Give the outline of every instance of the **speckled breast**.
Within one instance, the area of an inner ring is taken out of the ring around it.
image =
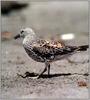
[[[38,62],[45,62],[44,58],[43,58],[40,56],[39,56],[32,51],[32,49],[29,49],[28,51],[28,49],[24,47],[25,50],[29,56],[30,57],[34,60]]]

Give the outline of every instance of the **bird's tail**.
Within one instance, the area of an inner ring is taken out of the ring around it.
[[[89,45],[81,45],[83,46],[78,46],[78,50],[76,51],[86,51],[89,47]]]

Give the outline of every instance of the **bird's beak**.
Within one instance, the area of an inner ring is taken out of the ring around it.
[[[16,39],[20,38],[20,34],[18,34],[13,38]]]

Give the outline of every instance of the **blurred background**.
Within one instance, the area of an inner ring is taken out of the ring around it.
[[[41,2],[17,1],[1,1],[1,2],[2,7],[1,12],[2,17],[1,15],[2,28],[1,26],[2,34],[2,38],[5,37],[5,36],[5,32],[8,32],[8,35],[10,35],[10,37],[11,39],[15,34],[19,33],[21,28],[30,27],[34,30],[35,30],[36,34],[42,37],[47,37],[56,36],[60,38],[61,33],[62,34],[73,33],[75,36],[75,38],[80,36],[81,37],[82,35],[82,38],[88,36],[88,2],[82,1],[63,1],[59,2],[57,1],[45,2]],[[81,40],[84,41],[85,43],[85,40]],[[6,36],[6,37],[9,37],[9,36]],[[80,41],[79,42],[80,44]]]
[[[2,90],[2,96],[4,97],[8,96],[6,97],[13,96],[11,97],[20,96],[21,98],[28,97],[43,97],[48,96],[55,97],[55,96],[63,98],[88,98],[88,91],[87,84],[88,76],[84,76],[83,74],[88,73],[88,53],[87,51],[85,52],[74,54],[70,59],[76,62],[81,62],[77,64],[71,64],[64,60],[59,61],[55,62],[51,65],[51,74],[55,74],[70,73],[72,74],[69,76],[61,76],[44,79],[42,78],[38,80],[24,79],[18,77],[17,73],[22,74],[22,75],[27,71],[31,72],[40,73],[40,70],[44,68],[44,64],[40,63],[37,63],[33,60],[26,54],[24,49],[22,45],[22,40],[18,39],[17,41],[13,39],[14,36],[19,33],[21,29],[27,27],[31,27],[40,38],[50,39],[53,38],[58,39],[62,39],[66,44],[75,45],[83,45],[88,44],[88,39],[89,35],[88,28],[88,2],[86,1],[54,1],[56,0],[41,2],[33,2],[33,0],[20,0],[16,1],[12,0],[13,1],[2,0],[1,3],[1,34],[2,44],[1,42],[2,48],[2,69],[1,67],[2,73],[1,72],[2,76],[1,75],[2,82],[1,86]],[[79,74],[71,75],[74,73],[78,73]]]

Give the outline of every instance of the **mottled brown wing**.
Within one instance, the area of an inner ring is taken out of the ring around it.
[[[58,41],[48,41],[43,40],[39,41],[35,44],[33,46],[33,50],[37,55],[48,59],[52,59],[57,55],[63,55],[68,53],[73,52],[74,49],[70,48],[72,47],[68,47]]]
[[[53,53],[53,49],[50,45],[49,47],[49,42],[44,40],[41,40],[37,41],[37,43],[33,44],[33,50],[37,55],[42,57],[43,58],[49,58],[54,55]]]

